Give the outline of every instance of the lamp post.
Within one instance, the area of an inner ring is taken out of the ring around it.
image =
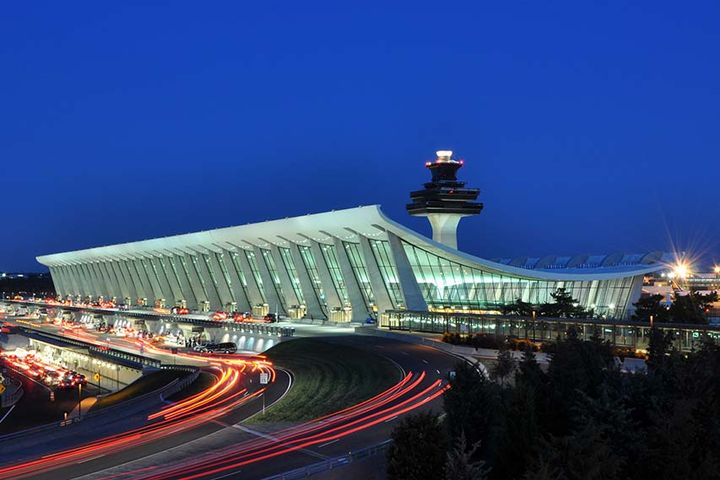
[[[79,401],[78,406],[78,419],[81,419],[81,413],[82,393],[82,384],[80,383],[78,383],[78,397]]]

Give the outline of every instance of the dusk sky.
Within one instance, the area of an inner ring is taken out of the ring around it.
[[[703,254],[707,263],[720,259],[720,2],[407,2],[356,2],[267,2],[12,2],[4,5],[0,21],[0,183],[5,214],[0,242],[0,271],[43,271],[34,256],[45,254],[376,203],[393,219],[429,235],[427,220],[408,217],[405,208],[410,193],[430,177],[423,164],[439,149],[451,149],[466,162],[459,176],[481,191],[483,214],[460,223],[459,248],[484,257],[684,249]]]

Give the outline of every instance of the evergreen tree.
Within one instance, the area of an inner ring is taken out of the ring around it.
[[[424,480],[430,478],[440,479],[444,477],[445,457],[447,446],[446,434],[436,415],[431,412],[423,412],[408,416],[401,421],[393,431],[392,436],[393,442],[387,453],[387,475],[389,480]]]
[[[669,311],[672,322],[677,323],[686,323],[707,324],[707,314],[714,303],[718,301],[718,294],[714,292],[707,294],[701,294],[695,291],[691,291],[684,295],[676,294]]]
[[[632,320],[637,321],[650,322],[650,318],[652,317],[653,322],[659,322],[661,323],[668,322],[670,318],[669,309],[662,305],[665,296],[657,294],[659,295],[651,295],[641,296],[636,303],[634,303],[635,310],[632,316]]]
[[[492,371],[493,378],[498,381],[504,386],[506,378],[510,376],[515,370],[517,363],[512,354],[503,344],[498,352],[496,364],[493,366]]]
[[[485,466],[485,462],[481,460],[473,460],[477,449],[479,448],[480,442],[478,442],[468,449],[464,432],[461,432],[460,437],[456,440],[452,449],[448,452],[445,470],[445,476],[446,480],[486,480],[488,470]]]
[[[540,308],[540,311],[542,315],[550,317],[565,318],[581,318],[589,316],[590,312],[578,305],[578,301],[564,288],[559,288],[554,292],[550,294],[554,301],[542,304]]]
[[[482,455],[494,446],[494,440],[499,404],[499,387],[485,376],[476,365],[472,365],[463,361],[455,366],[455,377],[450,382],[450,387],[444,395],[444,409],[446,413],[446,424],[451,438],[457,439],[464,431],[468,442],[473,445],[482,440],[482,447],[478,453]]]

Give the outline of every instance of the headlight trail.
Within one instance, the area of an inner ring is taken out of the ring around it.
[[[164,407],[148,416],[149,424],[76,447],[21,463],[0,468],[0,479],[21,478],[69,465],[92,456],[143,445],[161,438],[194,428],[223,416],[243,404],[261,395],[266,390],[263,387],[251,394],[241,384],[243,373],[249,366],[269,372],[274,378],[274,369],[268,360],[254,358],[234,358],[217,358],[217,366],[212,367],[216,380],[208,387],[202,391],[178,402]],[[207,357],[189,354],[177,354],[188,359],[208,361]],[[142,345],[155,353],[168,353],[152,345]]]

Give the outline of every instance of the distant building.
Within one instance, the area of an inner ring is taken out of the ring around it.
[[[337,321],[360,321],[388,310],[486,312],[520,299],[536,304],[552,301],[551,294],[565,287],[581,305],[607,317],[625,317],[641,293],[644,276],[664,269],[669,257],[660,253],[527,257],[486,260],[456,249],[456,229],[460,218],[480,213],[483,204],[475,202],[479,191],[467,187],[454,176],[463,163],[452,159],[452,152],[440,151],[437,160],[426,163],[433,180],[411,195],[410,214],[428,216],[433,227],[433,240],[387,218],[377,205],[303,216],[37,257],[39,262],[49,267],[57,293],[63,296],[116,298],[119,303],[147,305],[183,305],[198,310],[275,311],[294,318],[307,317]]]

